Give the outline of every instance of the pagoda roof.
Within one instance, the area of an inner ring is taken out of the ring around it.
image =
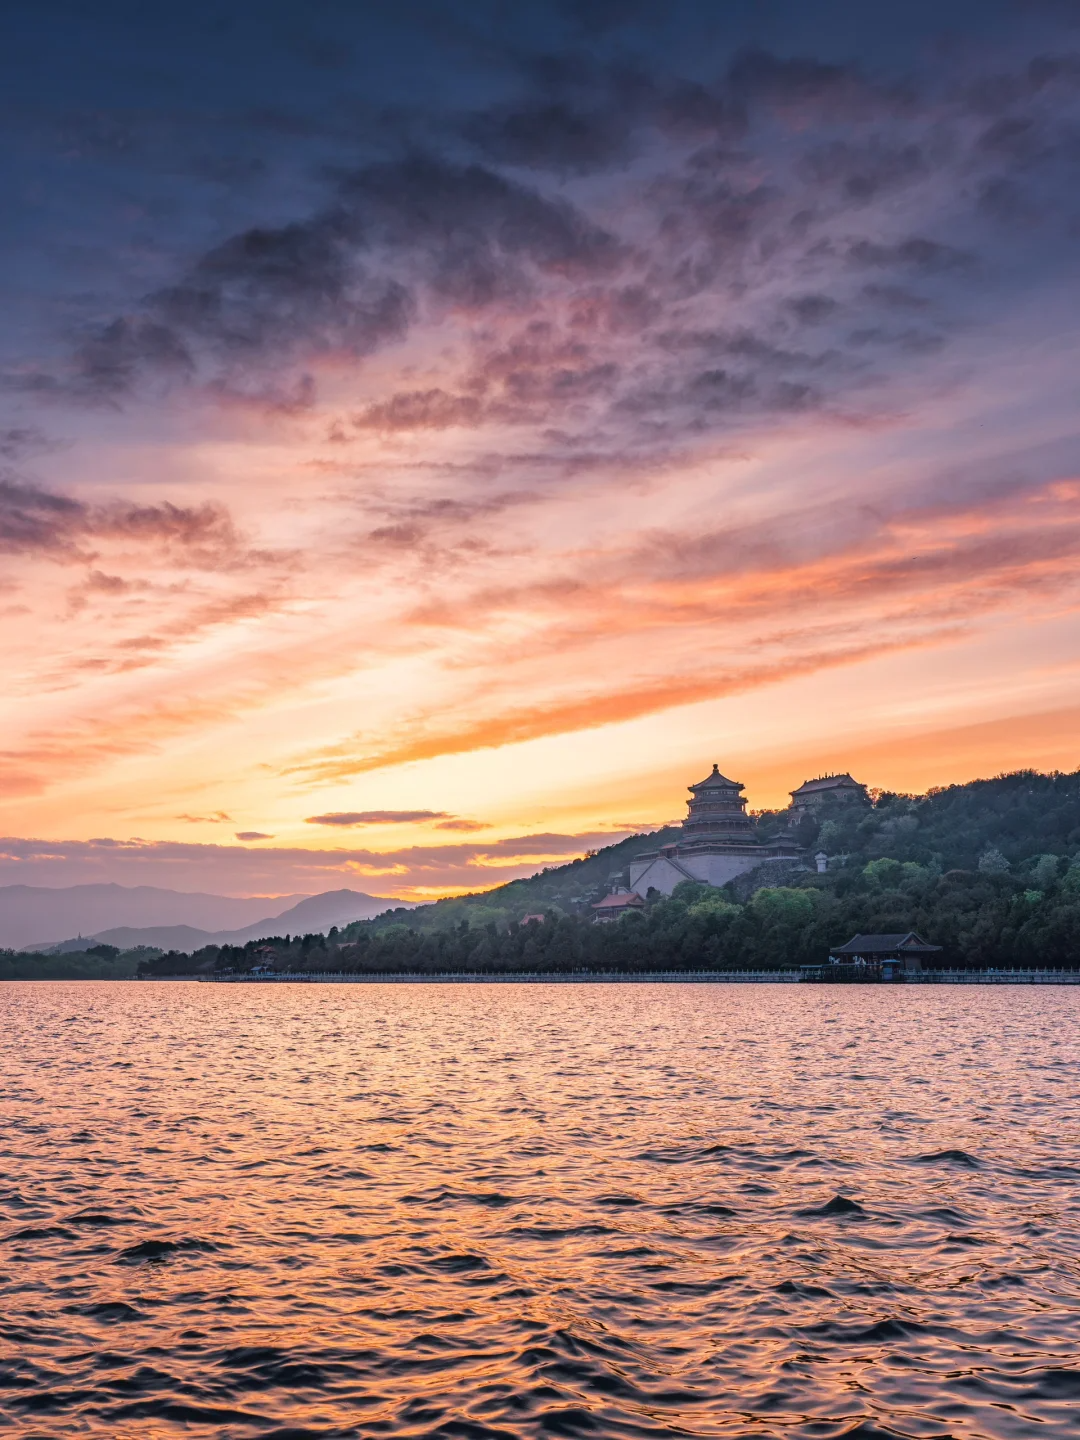
[[[703,789],[718,788],[728,788],[738,790],[744,789],[742,783],[727,778],[720,773],[715,763],[711,774],[703,781],[691,785],[687,788],[693,792]]]

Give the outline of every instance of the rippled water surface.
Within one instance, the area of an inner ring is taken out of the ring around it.
[[[1080,1092],[1077,991],[783,986],[238,986],[62,984],[0,985],[1,1426],[19,1435],[290,1437],[389,1436],[1058,1436],[1080,1431]]]

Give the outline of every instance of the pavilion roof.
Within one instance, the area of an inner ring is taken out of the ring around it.
[[[731,788],[740,791],[743,787],[742,783],[729,779],[720,773],[716,764],[714,763],[712,773],[704,780],[688,787],[691,791],[695,792],[703,789],[716,788]]]
[[[858,934],[843,945],[832,948],[832,954],[851,954],[864,956],[874,954],[888,954],[902,951],[907,953],[938,952],[942,947],[929,944],[915,932],[884,934]]]

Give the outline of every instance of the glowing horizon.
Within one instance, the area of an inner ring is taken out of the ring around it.
[[[618,17],[587,32],[550,6],[507,20],[501,59],[461,15],[457,46],[383,17],[340,21],[374,58],[315,76],[283,41],[264,69],[186,89],[197,29],[183,36],[161,102],[80,70],[80,102],[132,136],[111,148],[88,121],[72,159],[61,78],[32,104],[56,122],[19,130],[19,162],[51,178],[50,203],[29,200],[8,250],[12,327],[3,342],[0,503],[0,721],[0,885],[104,878],[251,895],[352,887],[414,899],[486,888],[683,814],[685,787],[716,763],[745,783],[751,808],[776,808],[809,775],[847,769],[868,785],[912,792],[1010,770],[1079,766],[1080,443],[1075,416],[1077,34],[1068,16],[987,6],[982,38],[936,50],[938,20],[895,21],[828,4],[810,27],[790,7],[782,44],[756,24],[682,6],[683,29]],[[283,71],[295,125],[265,118]],[[204,158],[209,124],[221,175]]]

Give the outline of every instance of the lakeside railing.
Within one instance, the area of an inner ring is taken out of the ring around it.
[[[692,982],[721,983],[797,983],[801,977],[797,970],[769,971],[702,971],[621,972],[490,972],[401,973],[387,972],[360,973],[346,972],[320,973],[290,972],[275,974],[216,974],[198,978],[214,983],[518,983],[682,983]]]
[[[1080,970],[1028,969],[984,969],[980,970],[929,970],[908,974],[903,977],[904,983],[925,984],[1005,984],[1080,985]]]
[[[632,984],[681,983],[797,983],[802,982],[831,983],[823,968],[812,975],[800,970],[747,970],[733,971],[699,970],[630,972],[595,971],[547,972],[477,972],[405,973],[303,972],[215,974],[196,977],[201,983],[409,984],[469,983],[484,984],[542,983],[549,984],[606,983]],[[947,970],[914,972],[899,976],[891,982],[871,979],[861,983],[983,985],[1080,985],[1080,970],[1028,969],[984,969],[980,970]],[[833,983],[842,983],[846,977],[837,976]]]

